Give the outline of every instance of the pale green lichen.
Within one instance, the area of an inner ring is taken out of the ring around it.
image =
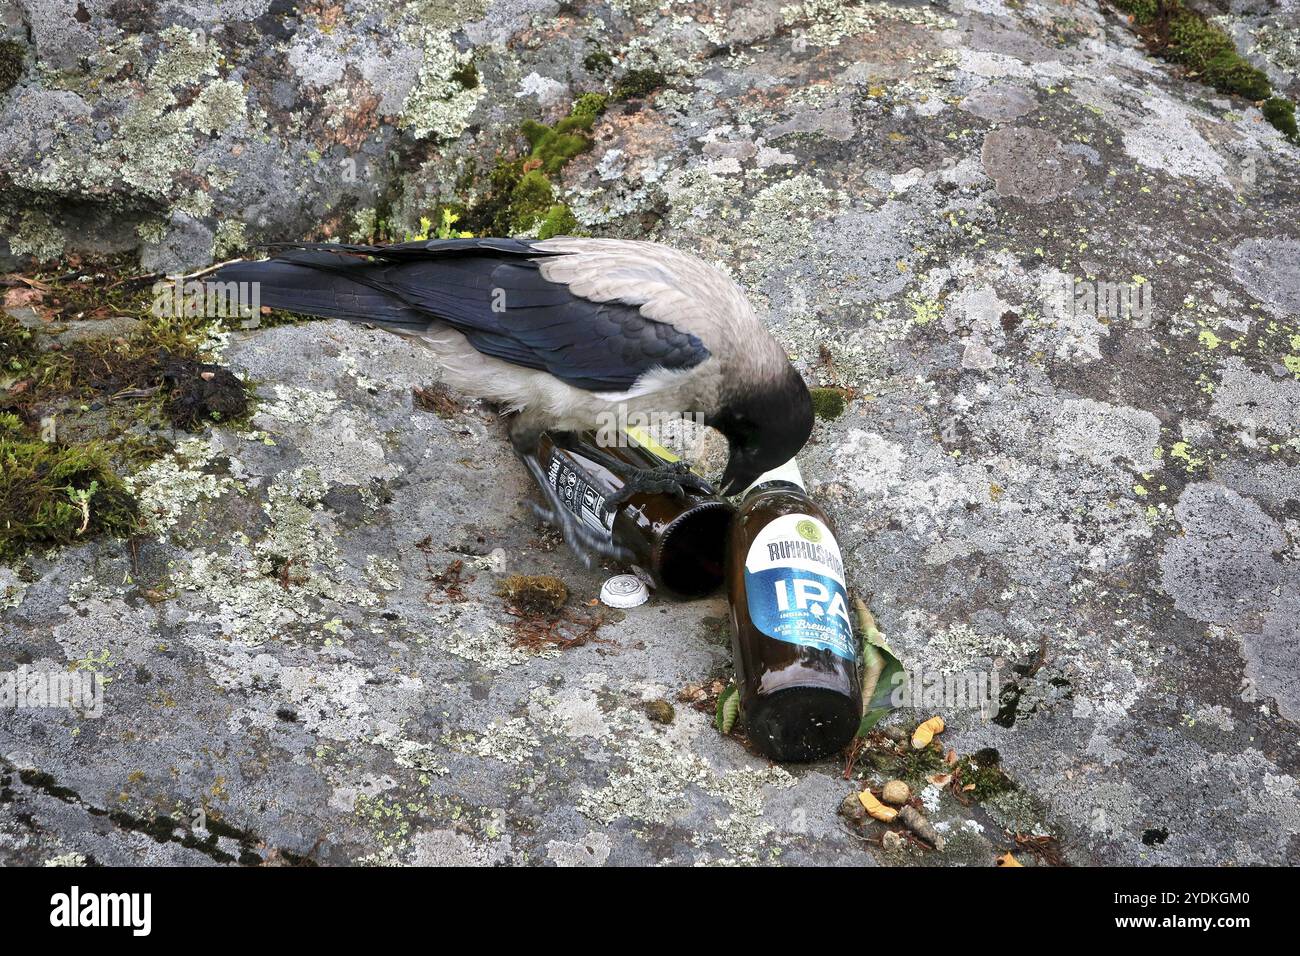
[[[447,32],[427,27],[421,33],[419,45],[423,53],[423,60],[414,84],[403,105],[398,122],[399,127],[410,130],[417,138],[433,137],[452,139],[459,137],[464,130],[483,93],[481,83],[467,86],[463,79],[463,69],[472,62],[472,53],[458,51]]]
[[[194,516],[202,503],[214,500],[239,486],[233,478],[212,473],[210,467],[216,456],[215,446],[209,438],[198,437],[180,442],[170,455],[152,463],[125,481],[127,488],[135,495],[146,529],[161,538],[174,528],[183,517]]]
[[[373,607],[380,600],[340,558],[332,521],[323,516],[320,501],[329,487],[313,469],[300,469],[278,476],[269,489],[263,507],[269,526],[256,543],[239,533],[230,540],[228,553],[199,553],[192,556],[188,564],[176,572],[177,587],[199,594],[202,599],[192,617],[216,626],[227,639],[246,646],[256,646],[287,633],[316,634],[329,646],[339,645],[346,636],[341,620],[321,612],[320,599],[354,607]],[[335,632],[341,637],[324,637]]]
[[[485,732],[467,741],[459,741],[459,749],[478,757],[496,759],[504,762],[521,764],[531,759],[542,743],[531,727],[527,718],[519,717],[492,724]]]
[[[25,210],[19,217],[16,227],[8,237],[10,249],[13,255],[20,256],[29,255],[39,261],[46,261],[56,258],[63,252],[64,246],[63,236],[46,215],[38,210]]]
[[[213,256],[219,262],[235,256],[248,249],[249,244],[246,234],[246,224],[238,220],[228,219],[219,223],[215,235]]]
[[[201,33],[175,24],[159,33],[160,50],[152,67],[145,69],[145,55],[139,37],[128,37],[102,51],[99,61],[100,77],[96,90],[100,99],[131,92],[130,105],[119,126],[102,142],[96,139],[90,126],[69,125],[60,129],[52,149],[38,163],[14,175],[16,187],[44,192],[97,194],[124,186],[140,196],[167,201],[183,195],[176,175],[192,161],[196,136],[220,133],[246,116],[246,96],[243,86],[234,80],[217,79],[222,59],[218,44]],[[145,78],[122,81],[117,78],[128,65]],[[183,107],[178,91],[202,85]]]
[[[863,3],[852,0],[804,0],[804,2],[782,6],[779,13],[785,26],[798,28],[807,43],[817,46],[839,46],[845,39],[868,33],[882,20],[895,20],[938,29],[951,29],[956,22],[951,18],[940,15],[927,8],[899,7],[884,3]]]
[[[728,862],[757,862],[767,848],[769,858],[780,852],[774,827],[764,818],[767,791],[792,787],[795,780],[779,766],[718,772],[691,748],[691,741],[706,728],[706,718],[694,712],[683,712],[674,723],[660,730],[648,720],[641,709],[619,708],[607,716],[612,733],[608,736],[622,765],[610,773],[606,787],[585,792],[576,805],[580,813],[604,825],[622,817],[650,825],[668,825],[679,822],[686,793],[696,787],[721,800],[729,812],[713,820],[714,830],[697,832],[692,842],[703,849],[716,840],[734,857]]]
[[[28,585],[22,580],[14,569],[8,566],[0,565],[0,611],[16,609],[22,604]]]

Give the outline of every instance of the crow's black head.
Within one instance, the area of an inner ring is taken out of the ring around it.
[[[762,474],[792,459],[804,445],[811,433],[814,420],[811,398],[804,380],[793,367],[787,366],[785,375],[767,387],[744,391],[731,397],[708,423],[727,437],[730,451],[729,461],[721,480],[723,494],[736,494],[748,487]]]

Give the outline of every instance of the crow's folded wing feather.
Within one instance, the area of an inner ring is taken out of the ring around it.
[[[479,352],[525,367],[546,371],[568,384],[595,391],[619,391],[631,388],[641,377],[656,370],[684,371],[701,363],[711,354],[699,337],[687,330],[646,315],[632,294],[621,300],[595,301],[544,275],[541,264],[570,253],[550,253],[525,240],[469,239],[407,243],[391,246],[341,245],[306,245],[289,249],[266,261],[237,263],[219,270],[218,281],[259,281],[261,302],[275,308],[378,324],[409,333],[423,331],[436,321],[460,330]]]

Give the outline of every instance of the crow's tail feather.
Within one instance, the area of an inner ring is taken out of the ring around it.
[[[319,250],[292,250],[270,260],[237,262],[223,267],[212,276],[212,281],[256,283],[260,305],[306,315],[371,323],[404,332],[423,330],[429,326],[431,317],[391,295],[348,277],[349,270],[364,268],[364,261],[357,258]]]
[[[534,257],[556,254],[539,251],[532,240],[489,238],[422,240],[382,245],[347,243],[281,242],[263,244],[262,248],[270,250],[307,250],[346,253],[396,261],[443,258],[470,255],[484,255]]]

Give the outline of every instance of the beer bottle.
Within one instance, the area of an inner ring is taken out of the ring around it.
[[[858,647],[852,629],[841,554],[826,516],[808,495],[795,461],[762,475],[746,493],[729,532],[728,579],[734,665],[749,740],[764,754],[778,761],[807,761],[839,751],[855,736],[862,714]]]
[[[659,586],[680,598],[698,598],[718,590],[724,580],[726,535],[734,510],[729,502],[687,488],[684,498],[665,493],[636,493],[616,509],[608,504],[608,499],[623,488],[624,478],[599,462],[597,455],[642,469],[665,465],[666,459],[631,440],[617,447],[597,447],[595,433],[587,432],[576,435],[553,436],[543,433],[536,458],[546,479],[566,509],[589,528],[628,549]]]

